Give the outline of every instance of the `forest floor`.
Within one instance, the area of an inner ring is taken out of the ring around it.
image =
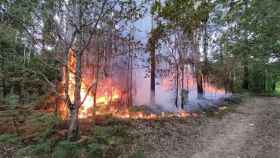
[[[24,109],[13,110],[16,116],[20,116],[17,120],[18,131],[19,135],[11,134],[15,132],[13,119],[7,111],[0,110],[0,158],[29,157],[52,158],[85,158],[89,157],[104,158],[206,158],[280,158],[280,98],[276,97],[246,96],[241,103],[227,106],[222,106],[216,111],[209,111],[200,113],[198,117],[193,116],[185,118],[172,117],[155,120],[122,120],[108,119],[102,124],[98,124],[94,126],[91,124],[82,124],[90,127],[82,126],[81,140],[74,142],[66,142],[64,138],[63,129],[53,126],[56,121],[51,115],[45,112],[35,111]]]
[[[138,150],[142,150],[144,157],[157,158],[280,158],[280,98],[274,97],[248,97],[241,104],[233,108],[230,113],[222,114],[218,113],[212,117],[200,117],[183,121],[163,121],[157,127],[145,126],[138,129],[134,132],[142,133],[135,146]]]

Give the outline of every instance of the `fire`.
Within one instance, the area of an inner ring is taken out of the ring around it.
[[[82,76],[80,93],[81,101],[84,101],[79,109],[79,118],[82,119],[90,118],[94,115],[110,115],[113,117],[121,119],[145,119],[150,120],[169,117],[177,117],[184,118],[190,116],[190,114],[183,111],[175,113],[164,113],[164,112],[159,115],[153,114],[147,114],[142,111],[130,111],[128,106],[123,106],[119,103],[124,99],[126,95],[122,92],[121,88],[112,81],[112,79],[108,78],[103,79],[98,82],[100,86],[96,92],[95,96],[91,88],[95,79],[88,79],[84,76]],[[75,83],[75,69],[76,65],[75,54],[72,50],[69,53],[68,64],[67,62],[69,72],[68,74],[69,78],[68,89],[68,94],[72,103],[74,101]],[[63,119],[67,119],[68,109],[65,105],[61,105],[59,110]],[[166,87],[170,87],[170,83],[165,81]],[[64,74],[64,79],[63,83],[65,83],[66,74]],[[96,104],[94,107],[94,100]],[[96,95],[96,100],[94,98]]]
[[[79,118],[85,118],[92,117],[93,111],[94,100],[94,96],[90,95],[86,96],[86,88],[81,91],[81,98],[85,98],[86,97],[86,99],[82,105],[81,106],[79,110]],[[106,91],[105,93],[101,95],[97,95],[96,102],[96,106],[108,106],[109,104],[114,102],[120,99],[119,91],[115,89],[112,89],[111,94],[110,93]]]
[[[103,85],[98,90],[96,96],[96,106],[106,106],[119,100],[121,96],[121,92],[120,91],[117,87],[113,85],[113,83],[111,79],[104,79],[99,82],[100,85]],[[92,117],[93,116],[94,96],[92,92],[88,92],[88,91],[93,89],[92,83],[94,82],[90,81],[89,81],[82,77],[81,84],[80,94],[81,100],[82,102],[84,100],[83,104],[80,106],[79,111],[79,118],[83,119],[84,118]],[[68,74],[69,78],[68,89],[68,94],[70,98],[71,102],[74,102],[75,82],[75,73],[76,61],[74,51],[70,50],[69,55],[68,62],[67,64],[69,73]],[[63,119],[66,119],[68,111],[65,105],[60,106],[60,108],[62,115]],[[66,74],[64,74],[64,79],[63,83],[65,83]]]

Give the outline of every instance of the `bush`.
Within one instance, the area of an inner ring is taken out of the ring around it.
[[[144,153],[144,151],[142,150],[137,150],[135,153],[130,156],[130,158],[145,158]]]
[[[8,105],[17,105],[19,101],[19,96],[12,93],[8,95],[7,95],[4,100],[4,103]]]
[[[89,158],[90,157],[100,158],[104,157],[104,155],[106,147],[105,145],[94,143],[92,143],[88,145]]]
[[[60,142],[59,142],[55,148],[53,155],[54,158],[78,158],[80,154],[79,152],[81,148],[80,147],[80,146],[72,142],[66,141],[62,141]]]
[[[14,134],[4,134],[0,135],[0,143],[11,144],[18,144],[18,143],[20,139]]]

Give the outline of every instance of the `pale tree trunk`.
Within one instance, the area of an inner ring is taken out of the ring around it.
[[[75,140],[78,138],[79,134],[79,117],[78,119],[79,112],[79,108],[81,105],[81,98],[80,94],[81,86],[81,77],[82,72],[81,67],[82,53],[80,49],[79,48],[76,50],[74,50],[75,56],[76,54],[75,80],[74,99],[74,104],[71,104],[69,109],[70,111],[69,123],[68,134],[68,140]],[[78,32],[77,41],[75,41],[75,45],[76,44],[79,46],[83,45],[82,44],[81,40],[82,42],[83,34],[80,32],[81,28],[81,23],[82,19],[81,14],[82,11],[79,5],[79,1],[74,0],[73,2],[74,20],[78,28],[74,28],[76,29],[80,29]]]
[[[74,104],[70,105],[70,116],[69,121],[68,138],[69,140],[73,140],[78,138],[79,134],[79,120],[78,116],[79,112],[79,109],[81,102],[80,92],[81,88],[81,53],[80,51],[76,51],[76,63],[75,80],[75,85],[74,100]]]
[[[78,138],[79,134],[79,126],[78,109],[75,104],[71,104],[70,112],[68,132],[68,140],[74,140]]]

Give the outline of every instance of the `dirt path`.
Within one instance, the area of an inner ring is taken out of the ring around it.
[[[256,158],[256,157],[263,158],[280,158],[280,100],[275,98],[256,98],[256,97],[247,100],[242,106],[238,107],[236,112],[229,115],[225,117],[219,122],[215,121],[211,121],[208,126],[203,133],[202,137],[203,147],[201,150],[194,154],[191,158],[216,158],[220,157],[231,158],[241,158],[245,157]]]
[[[242,105],[238,106],[234,112],[226,114],[222,119],[214,118],[206,118],[203,120],[194,120],[192,123],[180,122],[175,123],[169,122],[162,123],[158,129],[150,128],[145,128],[145,135],[142,139],[144,146],[145,156],[153,158],[280,158],[280,99],[272,97],[252,97],[244,101]]]

